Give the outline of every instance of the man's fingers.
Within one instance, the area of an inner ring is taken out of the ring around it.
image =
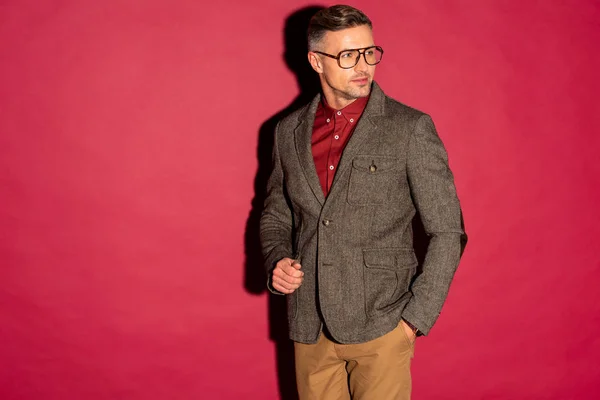
[[[279,267],[286,275],[288,275],[294,277],[302,277],[304,274],[300,269],[295,266],[289,265],[291,264],[284,264]]]
[[[290,285],[290,289],[293,285],[299,286],[302,283],[303,279],[302,277],[293,277],[288,275],[282,274],[278,274],[274,273],[273,276],[273,281],[277,281],[279,283],[283,285]]]
[[[272,285],[274,289],[282,293],[286,294],[290,294],[294,292],[293,290],[289,290],[283,287],[275,282],[274,281]]]
[[[293,291],[299,286],[297,285],[288,283],[278,278],[274,278],[273,280],[273,284],[274,286],[277,285],[289,291]]]
[[[294,260],[291,265],[297,270],[300,270],[302,267],[300,263],[299,262]]]
[[[273,277],[272,284],[273,282],[273,287],[280,291],[284,292],[277,287],[280,287],[288,291],[284,293],[290,293],[297,289],[301,284],[302,282],[301,280],[297,280],[299,281],[293,283],[286,281],[280,277],[274,275]]]
[[[301,265],[294,260],[288,258],[284,258],[277,263],[276,267],[273,271],[272,284],[275,289],[282,293],[287,294],[293,293],[302,283],[304,274],[300,269]]]
[[[276,265],[277,268],[281,268],[286,274],[297,277],[303,276],[303,272],[299,271],[302,267],[300,263],[290,258],[286,257],[279,261]]]

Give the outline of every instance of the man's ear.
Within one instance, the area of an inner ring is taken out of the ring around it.
[[[318,73],[322,73],[323,69],[321,61],[319,56],[315,53],[309,50],[308,55],[308,60],[314,70]]]

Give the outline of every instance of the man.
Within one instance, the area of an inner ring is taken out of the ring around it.
[[[287,295],[289,333],[294,342],[298,390],[301,399],[409,399],[411,389],[410,366],[416,335],[427,335],[440,313],[466,241],[461,212],[445,150],[429,116],[387,97],[373,80],[376,65],[381,61],[383,51],[373,40],[371,21],[360,10],[347,6],[334,6],[320,11],[312,18],[308,32],[309,47],[308,60],[320,79],[322,91],[311,103],[279,122],[275,134],[272,170],[261,220],[261,240],[272,293]],[[421,273],[417,274],[417,261],[413,249],[412,220],[417,211],[430,240]]]

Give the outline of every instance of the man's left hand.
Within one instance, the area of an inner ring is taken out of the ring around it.
[[[403,320],[401,320],[401,325],[405,332],[407,337],[413,342],[416,340],[416,336],[411,327]]]

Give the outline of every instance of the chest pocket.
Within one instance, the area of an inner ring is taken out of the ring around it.
[[[398,159],[393,157],[377,156],[359,156],[353,159],[348,190],[348,203],[354,205],[376,205],[388,203],[391,199],[390,192],[391,188],[396,185],[399,178],[397,175],[398,165]]]

